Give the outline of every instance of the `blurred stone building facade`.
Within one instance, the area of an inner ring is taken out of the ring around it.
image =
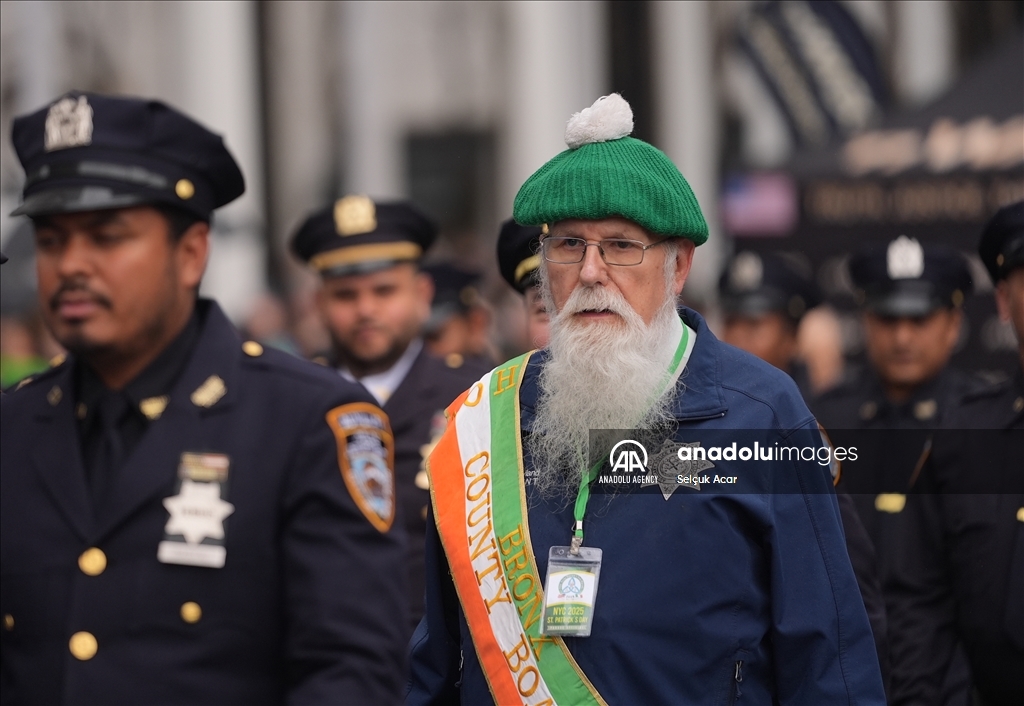
[[[710,221],[713,239],[699,251],[690,291],[695,298],[710,298],[727,246],[720,234],[717,200],[723,169],[781,166],[798,146],[776,101],[736,43],[742,26],[764,3],[665,2],[602,0],[571,2],[312,2],[279,0],[220,2],[8,1],[0,2],[0,240],[16,258],[25,247],[24,226],[5,216],[16,206],[22,175],[8,141],[12,116],[38,108],[63,91],[73,88],[159,97],[182,108],[223,134],[242,166],[248,183],[247,195],[218,214],[211,265],[204,286],[238,320],[261,291],[301,289],[306,276],[286,252],[285,243],[306,212],[350,191],[380,199],[410,197],[440,221],[444,233],[436,254],[494,273],[493,248],[499,222],[509,216],[516,187],[536,168],[564,147],[562,132],[567,117],[611,90],[621,91],[634,106],[638,135],[664,149],[689,179]],[[1020,27],[1022,2],[866,1],[839,3],[865,34],[879,63],[890,105],[917,105],[942,92],[964,65],[1000,33]],[[18,280],[17,271],[6,265],[4,279]]]

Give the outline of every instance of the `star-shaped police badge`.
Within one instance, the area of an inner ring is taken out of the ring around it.
[[[652,476],[656,477],[657,481],[643,485],[658,485],[666,501],[670,498],[673,492],[682,485],[700,491],[700,485],[694,478],[699,472],[714,467],[714,464],[706,460],[680,460],[678,453],[680,447],[699,447],[701,442],[684,443],[674,442],[670,439],[666,439],[659,450],[654,454],[648,468]],[[678,482],[680,475],[686,482]]]
[[[163,503],[170,514],[165,530],[168,535],[182,535],[188,544],[199,544],[205,538],[224,539],[224,519],[234,512],[234,506],[220,498],[220,483],[211,483],[197,482],[185,477],[181,482],[179,495],[164,498]]]

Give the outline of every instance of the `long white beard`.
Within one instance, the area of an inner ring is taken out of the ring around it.
[[[682,333],[673,295],[666,282],[666,298],[648,327],[622,296],[601,287],[576,287],[561,311],[551,319],[549,357],[539,376],[540,393],[528,448],[532,457],[534,487],[546,496],[574,497],[589,456],[604,457],[623,432],[635,429],[659,429],[672,421],[671,407],[675,397],[675,385],[665,390],[667,370]],[[609,324],[581,322],[572,315],[587,309],[610,309],[622,318]],[[542,276],[542,285],[549,311],[555,311],[546,282]],[[608,434],[592,439],[591,430],[618,430],[620,434]]]

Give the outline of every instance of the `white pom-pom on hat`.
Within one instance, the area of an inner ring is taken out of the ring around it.
[[[576,149],[586,144],[616,140],[630,135],[634,127],[632,110],[627,101],[617,92],[597,99],[592,106],[572,115],[567,124],[565,134],[565,142],[570,149]]]

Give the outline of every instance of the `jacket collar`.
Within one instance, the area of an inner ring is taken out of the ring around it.
[[[80,538],[87,541],[94,534],[95,518],[80,449],[79,436],[73,408],[73,362],[67,362],[54,372],[51,378],[40,383],[46,393],[26,396],[28,410],[26,414],[36,427],[33,431],[43,441],[32,445],[31,459],[44,484],[70,525]]]
[[[680,307],[679,313],[684,322],[697,333],[694,348],[687,365],[680,379],[680,390],[677,395],[674,412],[677,419],[690,420],[723,416],[728,410],[722,385],[722,365],[721,360],[722,344],[711,331],[703,317],[695,311],[687,307]]]
[[[45,384],[49,394],[37,396],[28,412],[41,425],[40,438],[52,439],[52,443],[37,444],[34,449],[33,461],[59,506],[81,537],[96,542],[112,530],[156,494],[169,490],[170,476],[162,463],[169,457],[177,458],[181,451],[216,447],[217,439],[206,439],[201,421],[205,416],[225,413],[239,398],[239,365],[242,354],[240,338],[218,305],[210,300],[200,300],[196,305],[203,325],[200,336],[190,359],[170,394],[166,410],[150,427],[121,468],[98,512],[93,509],[82,463],[73,407],[73,377],[74,361],[71,357]]]
[[[208,416],[224,414],[239,400],[239,365],[242,354],[240,338],[218,305],[210,300],[199,300],[197,307],[203,327],[192,356],[169,396],[169,402],[163,415],[153,423],[119,471],[98,513],[98,532],[101,536],[112,530],[153,496],[169,490],[166,468],[155,463],[155,459],[177,458],[182,451],[195,451],[216,448],[219,440],[208,436],[201,421]]]

